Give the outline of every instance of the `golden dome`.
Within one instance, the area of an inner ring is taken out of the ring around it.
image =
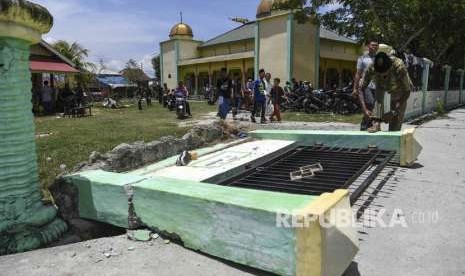
[[[289,1],[290,0],[261,0],[261,1],[257,9],[257,12],[256,17],[259,18],[265,17],[271,15],[272,11],[276,9],[277,5],[282,4],[283,4]]]
[[[184,23],[178,23],[171,29],[169,37],[178,36],[188,36],[192,37],[194,36],[193,33],[192,28],[188,25]]]

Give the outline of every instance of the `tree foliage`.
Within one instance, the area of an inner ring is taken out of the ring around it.
[[[70,43],[64,40],[60,40],[52,45],[59,53],[68,59],[74,64],[76,68],[81,72],[74,77],[79,86],[87,87],[93,80],[94,76],[91,72],[95,69],[95,65],[91,62],[87,62],[86,59],[89,54],[89,50],[85,48],[77,42]]]
[[[140,81],[145,81],[149,79],[138,64],[137,61],[133,59],[129,59],[126,64],[124,69],[121,72],[126,79],[131,83],[135,84]]]
[[[160,55],[155,55],[151,60],[153,68],[155,72],[155,77],[159,80],[161,80],[160,60]]]
[[[381,42],[391,45],[400,52],[407,52],[432,59],[435,63],[449,64],[455,67],[464,67],[465,57],[465,0],[385,0],[381,1],[373,0],[291,0],[276,5],[283,9],[304,7],[297,14],[297,20],[302,22],[310,18],[328,28],[348,37],[355,37],[361,42],[371,38],[377,39]],[[335,8],[327,12],[323,12],[326,5],[331,5]]]
[[[85,48],[77,42],[70,43],[64,40],[60,40],[55,43],[52,46],[61,54],[75,64],[78,69],[85,69],[90,66],[93,66],[93,64],[85,60],[89,54],[89,50]]]

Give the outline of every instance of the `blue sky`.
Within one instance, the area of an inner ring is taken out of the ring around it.
[[[153,55],[159,52],[159,42],[167,39],[171,27],[179,21],[179,12],[182,11],[184,15],[184,21],[192,26],[196,40],[206,40],[238,26],[238,24],[229,20],[228,17],[243,17],[254,19],[259,0],[31,0],[49,9],[54,17],[55,23],[51,32],[43,37],[50,42],[62,39],[72,42],[77,41],[91,51],[89,61],[97,62],[102,58],[108,68],[116,71],[122,69],[125,63],[132,58],[143,64],[146,72],[153,76],[150,60]]]

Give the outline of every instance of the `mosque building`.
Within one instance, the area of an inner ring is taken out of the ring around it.
[[[309,81],[316,87],[327,87],[342,86],[352,80],[355,70],[357,58],[363,50],[357,42],[349,38],[341,36],[309,21],[302,24],[294,20],[294,11],[278,9],[276,4],[288,0],[261,0],[257,10],[256,21],[248,22],[239,27],[206,41],[199,41],[194,39],[194,32],[188,24],[181,22],[175,25],[171,30],[168,40],[160,43],[161,83],[167,83],[169,88],[174,88],[179,81],[183,81],[192,93],[199,93],[209,84],[215,85],[220,73],[221,68],[226,68],[231,75],[238,74],[243,81],[257,77],[258,70],[262,68],[271,73],[273,77],[279,77],[284,84],[294,78],[299,81]]]

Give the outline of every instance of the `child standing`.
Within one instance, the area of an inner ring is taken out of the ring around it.
[[[279,123],[280,121],[281,123],[281,116],[280,109],[281,99],[284,95],[284,91],[282,87],[280,87],[280,79],[275,77],[273,86],[270,93],[271,101],[273,105],[273,112],[270,118],[271,122],[275,121],[274,120],[275,115]]]

